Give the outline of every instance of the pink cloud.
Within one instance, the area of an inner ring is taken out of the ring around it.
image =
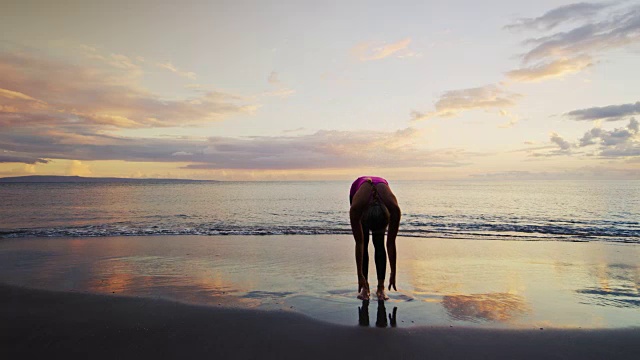
[[[380,60],[395,54],[403,55],[404,57],[408,57],[408,55],[414,56],[416,54],[412,52],[401,53],[402,51],[407,49],[411,42],[410,37],[397,42],[380,46],[370,43],[362,43],[355,46],[351,51],[353,56],[361,61]]]
[[[42,119],[47,119],[49,126],[63,126],[68,125],[110,129],[183,126],[187,126],[222,120],[233,114],[250,113],[256,109],[256,105],[246,103],[244,98],[229,94],[213,91],[194,97],[182,99],[165,99],[141,87],[138,83],[137,72],[132,72],[130,68],[87,66],[24,53],[0,53],[0,123],[4,126],[19,126],[27,124],[43,124]]]

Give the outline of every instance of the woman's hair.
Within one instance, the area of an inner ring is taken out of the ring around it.
[[[385,230],[388,225],[389,221],[389,211],[385,206],[378,202],[374,202],[374,203],[370,205],[364,215],[363,221],[366,226],[373,232],[380,232]]]
[[[373,202],[369,206],[363,217],[363,223],[373,232],[384,232],[389,222],[390,215],[388,209],[381,203],[379,195],[375,184],[373,184],[372,179],[368,178],[367,181],[372,187]]]

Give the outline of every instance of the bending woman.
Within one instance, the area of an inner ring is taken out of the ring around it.
[[[369,258],[368,253],[369,232],[371,232],[375,251],[375,263],[378,282],[376,293],[378,300],[387,300],[384,283],[386,270],[387,252],[390,265],[390,275],[388,289],[392,288],[397,291],[396,286],[396,248],[395,241],[397,236],[401,214],[396,198],[385,179],[378,177],[360,177],[353,182],[350,192],[350,220],[352,231],[355,241],[355,253],[358,281],[358,299],[368,300],[370,296],[368,277]],[[386,248],[385,252],[384,236],[388,226]]]

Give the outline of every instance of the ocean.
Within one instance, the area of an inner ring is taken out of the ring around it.
[[[348,193],[351,181],[249,182],[159,182],[150,180],[133,183],[0,183],[0,238],[41,237],[87,237],[165,235],[265,235],[350,234]],[[536,241],[590,241],[640,243],[640,181],[391,181],[390,185],[397,197],[403,213],[400,229],[401,237]]]
[[[361,302],[357,298],[353,243],[348,220],[350,181],[302,182],[144,182],[71,183],[28,183],[0,184],[0,284],[66,292],[87,292],[119,296],[158,298],[201,305],[297,312],[326,322],[345,325],[378,326],[391,316],[399,327],[422,326],[510,328],[613,328],[636,327],[640,324],[640,266],[639,181],[539,181],[517,182],[468,181],[390,181],[403,212],[398,241],[397,291],[388,291],[388,302]],[[373,261],[369,263],[369,274],[375,274]]]

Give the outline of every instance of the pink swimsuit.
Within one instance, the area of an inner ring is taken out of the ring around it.
[[[350,191],[350,202],[352,201],[353,197],[359,188],[370,179],[374,185],[381,183],[388,185],[388,181],[383,178],[379,177],[368,176],[364,176],[356,179],[352,184]]]

